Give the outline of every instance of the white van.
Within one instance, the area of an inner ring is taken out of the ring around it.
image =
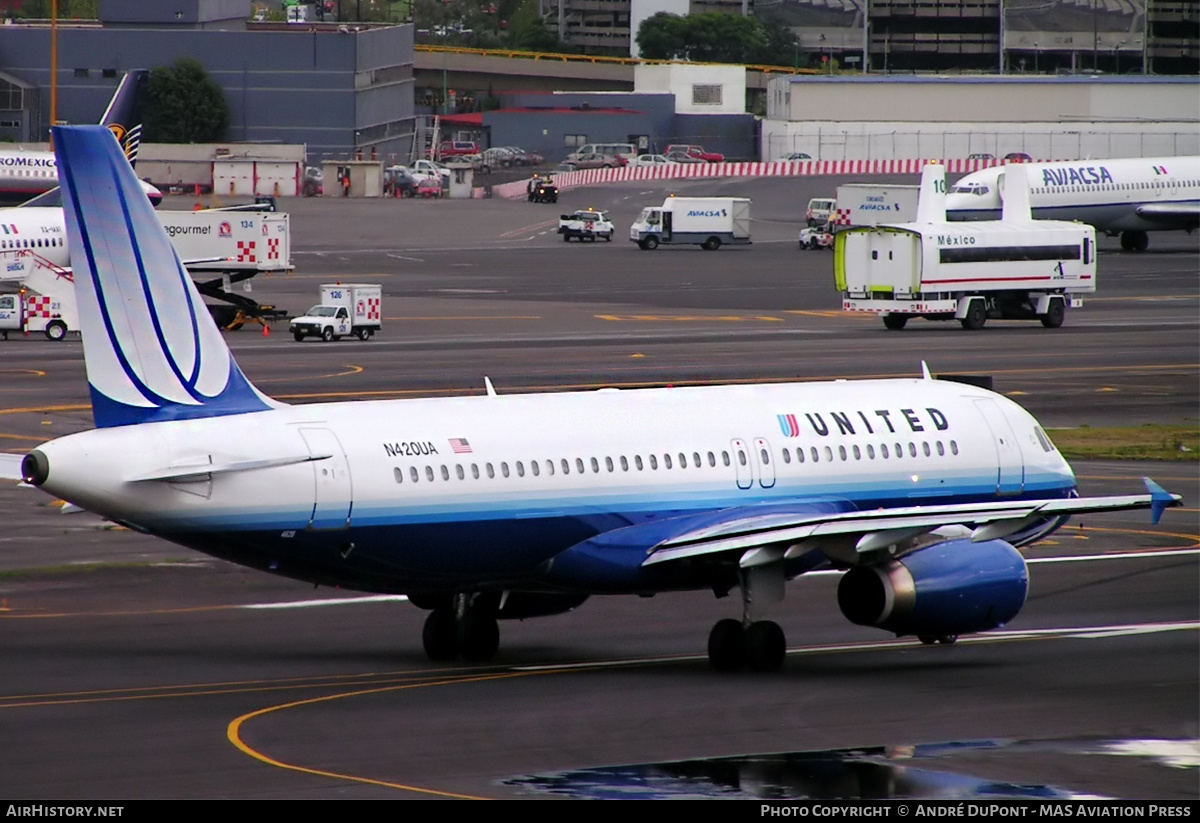
[[[607,166],[621,166],[626,165],[636,157],[638,152],[634,144],[622,143],[595,143],[582,146],[568,156],[564,162],[586,168],[591,168]]]
[[[811,198],[808,204],[806,212],[806,220],[809,227],[821,226],[827,224],[830,220],[836,207],[836,199],[832,198]]]

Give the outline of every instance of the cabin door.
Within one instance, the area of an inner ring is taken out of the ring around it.
[[[313,458],[311,464],[314,474],[314,504],[308,527],[314,530],[345,529],[350,525],[353,490],[349,464],[341,445],[335,434],[327,429],[306,428],[299,430]]]

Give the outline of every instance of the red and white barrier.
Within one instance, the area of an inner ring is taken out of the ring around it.
[[[552,178],[560,191],[602,183],[643,180],[729,177],[918,174],[923,166],[931,162],[943,162],[949,174],[965,174],[998,164],[1002,161],[957,158],[945,160],[911,159],[876,160],[739,162],[676,164],[648,167],[626,167],[582,170],[557,174]],[[492,197],[518,199],[527,194],[527,179],[491,186]],[[474,197],[485,197],[484,188],[475,188]]]

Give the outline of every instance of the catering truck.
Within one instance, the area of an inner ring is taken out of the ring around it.
[[[650,206],[643,209],[630,228],[630,240],[644,250],[653,250],[661,244],[699,244],[704,250],[716,250],[723,244],[750,244],[750,200],[746,198],[714,197],[671,197],[666,198],[662,206]]]
[[[377,284],[337,284],[320,285],[320,303],[310,309],[302,316],[292,319],[289,328],[295,340],[300,343],[306,336],[317,337],[327,342],[337,340],[346,335],[353,335],[364,341],[370,339],[381,327],[381,286]]]
[[[1095,230],[1088,224],[1030,219],[1028,181],[1014,182],[1001,221],[946,222],[944,165],[931,164],[923,171],[917,219],[913,222],[848,229],[835,235],[835,281],[842,295],[843,311],[878,314],[888,330],[903,329],[909,319],[958,320],[965,329],[981,329],[988,319],[1036,319],[1049,328],[1061,327],[1068,309],[1082,306],[1082,294],[1095,292],[1096,274]]]
[[[870,183],[851,183],[838,186],[836,200],[829,217],[829,223],[834,231],[852,227],[903,223],[916,219],[919,189],[918,185],[885,185]]]
[[[13,252],[0,253],[0,287],[11,285],[17,288],[10,294],[0,294],[0,336],[7,340],[9,331],[42,332],[48,339],[57,341],[64,340],[69,332],[79,332],[79,320],[72,273],[27,249]]]

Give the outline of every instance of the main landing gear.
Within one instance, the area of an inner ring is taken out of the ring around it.
[[[772,621],[756,619],[758,613],[767,605],[782,600],[785,582],[781,560],[741,569],[741,589],[743,601],[743,620],[724,619],[717,622],[710,633],[708,643],[708,659],[715,670],[724,672],[737,671],[744,667],[756,672],[773,672],[781,669],[786,653],[786,638],[780,626]]]
[[[499,644],[499,629],[493,610],[487,608],[478,602],[479,594],[455,594],[452,606],[441,606],[432,610],[425,621],[423,632],[423,645],[427,656],[433,661],[451,661],[460,655],[465,662],[480,663],[490,661],[497,652]]]

